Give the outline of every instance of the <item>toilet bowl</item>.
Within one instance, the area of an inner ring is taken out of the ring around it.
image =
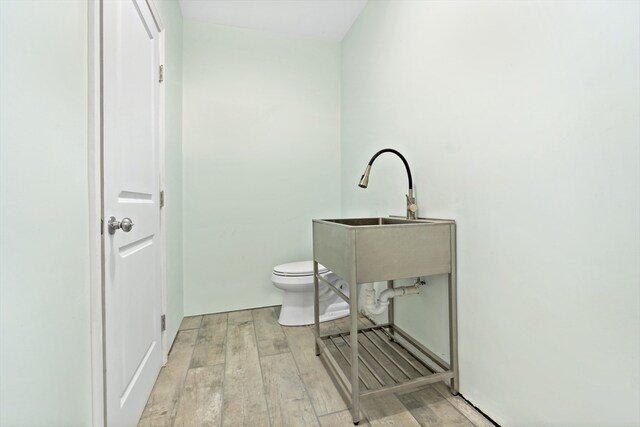
[[[279,323],[284,326],[291,326],[308,325],[314,323],[314,292],[313,261],[303,261],[284,264],[274,267],[272,275],[272,281],[275,286],[283,291],[282,307],[279,318]],[[349,305],[323,282],[319,281],[320,323],[349,315]],[[319,264],[318,273],[324,278],[345,294],[349,294],[348,284],[338,276]]]

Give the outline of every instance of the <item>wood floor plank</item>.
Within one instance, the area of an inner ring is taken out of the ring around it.
[[[242,323],[249,322],[253,322],[253,318],[252,315],[251,310],[242,310],[238,311],[228,312],[228,325],[236,325]]]
[[[311,328],[302,326],[304,327],[283,327],[288,343],[291,352],[294,358],[302,380],[308,392],[312,403],[317,415],[327,414],[347,409],[344,400],[319,357],[315,355],[314,334]]]
[[[320,358],[315,356],[313,328],[309,327],[279,327],[275,307],[185,318],[169,355],[168,364],[161,370],[138,427],[185,426],[252,426],[277,427],[298,426],[347,427],[352,425],[351,415],[345,402]],[[362,400],[363,417],[360,425],[369,427],[390,426],[414,427],[418,426],[493,427],[492,423],[460,397],[451,395],[445,383],[437,383],[420,389]],[[322,324],[324,330],[333,332],[348,331],[349,317]],[[370,350],[376,360],[383,356],[372,343],[361,340],[361,346]],[[334,346],[332,353],[345,372],[350,373],[348,365]],[[371,336],[378,345],[389,342],[383,337],[378,339]],[[341,350],[349,352],[348,344],[340,342]],[[361,317],[358,325],[364,326],[370,323]],[[388,370],[395,376],[394,366],[387,365]],[[373,379],[365,372],[368,382]]]
[[[223,396],[224,365],[219,364],[215,366],[208,366],[191,369],[188,371],[180,400],[178,404],[174,426],[179,427],[216,427],[221,425],[222,404]]]
[[[252,427],[269,426],[269,417],[264,390],[253,321],[250,310],[229,313],[228,318],[223,409],[222,422],[223,426],[235,427],[242,426]]]
[[[191,368],[214,365],[225,362],[225,347],[227,331],[227,323],[228,313],[219,313],[203,316],[203,317],[192,359]]]
[[[203,316],[192,316],[190,317],[184,317],[179,327],[179,330],[195,329],[199,329],[202,319]]]
[[[463,415],[445,398],[430,385],[416,390],[396,394],[399,400],[423,427],[438,427],[442,426],[453,427],[473,427],[473,424]]]
[[[139,424],[141,426],[171,426],[175,415],[175,410],[190,363],[197,336],[197,330],[192,329],[179,331],[168,358],[167,364],[162,368],[160,372],[146,406]]]
[[[391,394],[364,399],[361,402],[362,409],[365,414],[371,427],[401,426],[404,427],[420,427],[419,423],[407,409],[398,399],[395,395]]]
[[[260,356],[272,355],[289,351],[287,340],[281,326],[278,321],[275,311],[273,307],[265,307],[251,310],[255,326],[259,352]]]
[[[320,427],[353,427],[353,423],[351,414],[349,410],[345,410],[338,412],[321,416],[319,417]],[[369,427],[369,423],[363,417],[357,427]]]
[[[262,372],[270,418],[272,426],[319,426],[318,421],[310,400],[297,370],[292,354],[290,352],[261,357]]]
[[[468,419],[469,419],[474,426],[479,427],[494,427],[494,424],[490,421],[482,414],[470,405],[463,399],[461,397],[452,395],[448,386],[441,382],[432,385],[434,389],[440,393],[445,398],[459,411]]]

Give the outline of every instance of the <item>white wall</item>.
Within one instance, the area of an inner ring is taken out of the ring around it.
[[[458,221],[461,392],[503,426],[630,426],[640,424],[640,142],[640,14],[638,2],[371,1],[342,44],[342,203],[344,216],[403,214],[406,180],[401,162],[388,154],[375,162],[367,191],[355,186],[369,157],[381,147],[395,147],[405,154],[413,168],[421,216],[453,218]],[[429,291],[433,298],[400,301],[407,309],[401,322],[414,331],[424,330],[423,339],[445,354],[442,334],[430,335],[432,328],[446,327],[446,313],[442,311],[445,281],[437,277]]]
[[[311,258],[311,218],[336,215],[340,212],[339,79],[340,45],[336,43],[220,26],[184,19],[184,96],[183,100],[184,212],[184,289],[186,315],[224,311],[279,304],[282,295],[270,282],[271,269],[277,264]]]
[[[183,293],[183,243],[182,206],[182,79],[182,14],[177,0],[155,0],[165,27],[165,54],[164,73],[165,107],[165,212],[167,224],[166,231],[166,250],[167,298],[167,331],[169,343],[173,342],[184,314]]]
[[[87,4],[83,1],[36,2],[3,0],[0,7],[0,426],[85,426],[91,423],[89,260],[89,238],[87,93]]]
[[[0,426],[84,426],[92,424],[89,275],[88,88],[88,10],[85,1],[6,1],[0,3]],[[173,340],[183,315],[182,286],[182,160],[181,156],[182,46],[182,18],[177,0],[156,0],[166,27],[166,63],[167,221],[168,325],[169,339]]]

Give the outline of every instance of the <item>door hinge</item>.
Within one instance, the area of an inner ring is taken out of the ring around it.
[[[161,84],[164,80],[164,67],[165,66],[161,65],[159,67],[159,81]]]
[[[104,219],[101,218],[100,221],[100,235],[103,235],[104,233]]]
[[[164,190],[163,190],[161,191],[160,192],[160,208],[163,208],[165,205],[165,199]]]
[[[163,314],[161,317],[161,330],[163,333],[166,329],[166,315]]]

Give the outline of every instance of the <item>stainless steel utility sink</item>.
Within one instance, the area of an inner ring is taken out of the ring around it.
[[[313,237],[314,259],[348,281],[355,280],[356,284],[449,273],[452,271],[452,253],[455,249],[455,224],[454,220],[424,219],[411,220],[399,218],[376,217],[372,218],[357,218],[313,220]]]
[[[428,220],[413,220],[397,218],[383,217],[378,217],[376,218],[356,218],[340,219],[336,219],[322,220],[327,222],[331,222],[344,225],[357,227],[364,226],[396,225],[401,224],[411,224],[427,222],[432,222]]]

